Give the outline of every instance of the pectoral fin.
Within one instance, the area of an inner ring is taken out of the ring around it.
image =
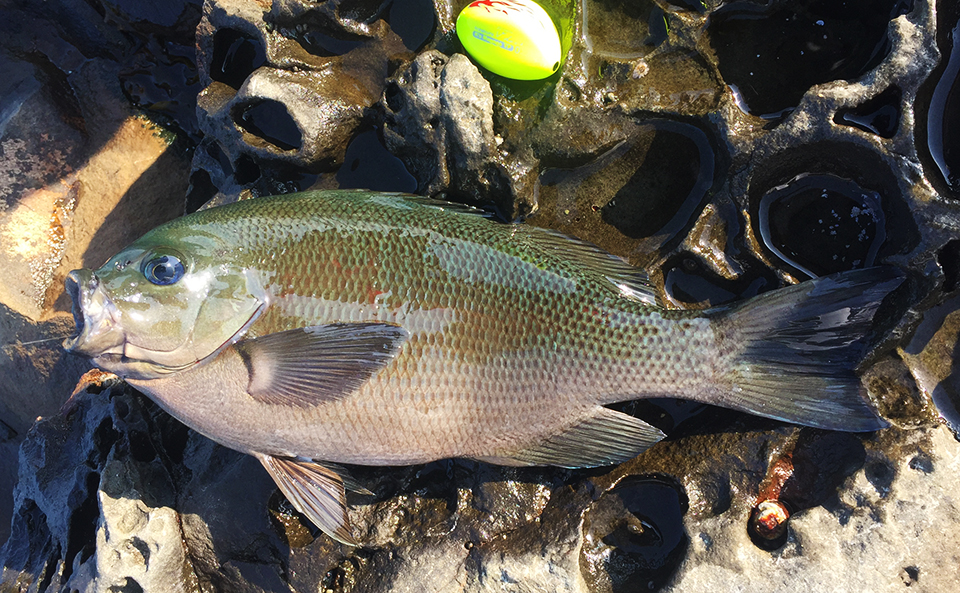
[[[477,460],[503,465],[518,466],[553,466],[569,468],[593,467],[621,463],[635,457],[666,436],[660,430],[638,419],[623,413],[598,406],[593,413],[560,432],[531,447],[515,451],[501,452],[494,456],[481,457]]]
[[[347,513],[344,482],[337,473],[319,463],[264,455],[258,455],[259,459],[285,496],[296,509],[305,515],[326,534],[339,542],[353,546],[359,545],[352,535]]]
[[[407,331],[396,325],[381,323],[336,323],[284,331],[238,342],[235,346],[246,364],[249,374],[248,393],[262,403],[308,407],[331,401],[335,401],[354,392],[370,377],[394,358],[409,335]]]

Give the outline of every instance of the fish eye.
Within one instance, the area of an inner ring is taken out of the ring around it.
[[[153,284],[162,286],[174,284],[182,278],[185,272],[184,267],[180,259],[172,255],[158,255],[145,261],[142,268],[142,272],[145,278]]]

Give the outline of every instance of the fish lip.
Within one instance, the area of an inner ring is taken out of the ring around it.
[[[63,341],[63,346],[66,351],[93,357],[95,362],[102,357],[108,358],[113,355],[121,354],[125,336],[116,321],[117,313],[116,307],[104,291],[96,274],[87,269],[71,270],[65,281],[65,287],[72,300],[71,310],[76,326],[74,334]]]
[[[69,351],[75,347],[85,326],[86,322],[80,302],[81,299],[78,279],[72,271],[68,275],[65,281],[65,289],[71,300],[71,311],[75,325],[75,330],[63,343],[64,348]]]

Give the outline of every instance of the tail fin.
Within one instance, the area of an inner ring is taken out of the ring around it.
[[[727,392],[721,395],[721,405],[780,420],[821,428],[854,432],[875,430],[887,425],[866,401],[864,388],[854,370],[866,353],[874,316],[881,300],[904,281],[904,274],[893,267],[878,267],[835,274],[760,295],[737,305],[713,313],[724,362],[721,369]]]

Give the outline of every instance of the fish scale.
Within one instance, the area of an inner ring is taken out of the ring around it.
[[[643,274],[591,245],[545,229],[499,223],[467,207],[412,196],[334,190],[256,199],[192,214],[151,231],[96,271],[72,271],[66,284],[78,310],[78,334],[64,345],[125,378],[186,424],[225,445],[257,456],[292,502],[335,539],[353,544],[346,515],[342,470],[329,464],[397,465],[457,456],[510,465],[592,466],[620,462],[638,454],[664,436],[656,427],[602,405],[635,398],[674,396],[823,428],[870,431],[884,425],[866,401],[854,368],[863,353],[878,301],[902,282],[902,274],[889,268],[855,271],[768,293],[730,307],[705,311],[671,311],[659,308]]]

